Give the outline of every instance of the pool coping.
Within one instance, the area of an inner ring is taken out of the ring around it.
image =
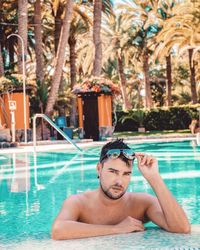
[[[189,141],[187,140],[192,141],[196,140],[196,136],[195,135],[187,134],[182,135],[182,134],[175,134],[171,135],[167,135],[139,136],[129,136],[123,137],[124,141],[128,143],[136,143],[159,142],[168,142]],[[37,148],[36,152],[52,151],[68,149],[74,149],[74,146],[66,141],[53,141],[47,140],[49,141],[38,141],[37,144]],[[15,148],[8,148],[0,149],[0,153],[5,154],[13,153],[34,152],[33,142],[29,142],[28,145],[23,143],[19,144],[19,146]],[[83,149],[94,146],[101,146],[114,139],[116,139],[116,137],[110,137],[103,141],[94,141],[89,139],[81,140],[72,140],[82,149]]]

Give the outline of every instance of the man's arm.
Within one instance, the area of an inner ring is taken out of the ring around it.
[[[144,228],[141,222],[131,217],[128,217],[117,225],[100,225],[90,224],[78,222],[81,210],[81,206],[77,196],[72,196],[65,201],[59,214],[55,220],[52,227],[52,239],[56,240],[60,240],[80,238],[93,237],[98,236],[109,235],[114,234],[127,233],[135,231],[143,231]]]
[[[145,155],[140,153],[137,154],[138,163],[138,167],[144,177],[149,183],[156,194],[157,198],[149,198],[150,203],[146,212],[148,218],[154,222],[161,227],[170,232],[181,233],[190,233],[191,228],[186,215],[181,206],[177,202],[168,189],[162,179],[158,171],[158,166],[157,161],[154,157]]]

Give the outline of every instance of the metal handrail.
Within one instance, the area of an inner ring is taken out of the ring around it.
[[[81,152],[82,152],[82,149],[77,146],[61,129],[47,116],[44,114],[35,114],[35,116],[33,118],[33,138],[34,152],[36,152],[36,119],[38,118],[42,118],[44,119],[56,130],[70,143],[74,146]]]
[[[200,133],[199,131],[196,135],[196,141],[198,146],[200,146]]]

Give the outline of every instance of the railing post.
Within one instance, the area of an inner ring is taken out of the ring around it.
[[[33,139],[34,153],[36,152],[36,123],[37,113],[33,118]]]
[[[82,152],[82,149],[77,146],[76,143],[73,142],[62,130],[58,127],[54,123],[49,117],[44,114],[36,114],[33,118],[33,138],[34,152],[36,152],[36,118],[43,118],[54,128],[70,143],[74,146],[81,152]]]

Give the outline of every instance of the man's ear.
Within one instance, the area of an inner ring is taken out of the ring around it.
[[[100,174],[101,171],[103,166],[102,163],[98,163],[96,167],[97,173],[97,178],[99,178]]]

